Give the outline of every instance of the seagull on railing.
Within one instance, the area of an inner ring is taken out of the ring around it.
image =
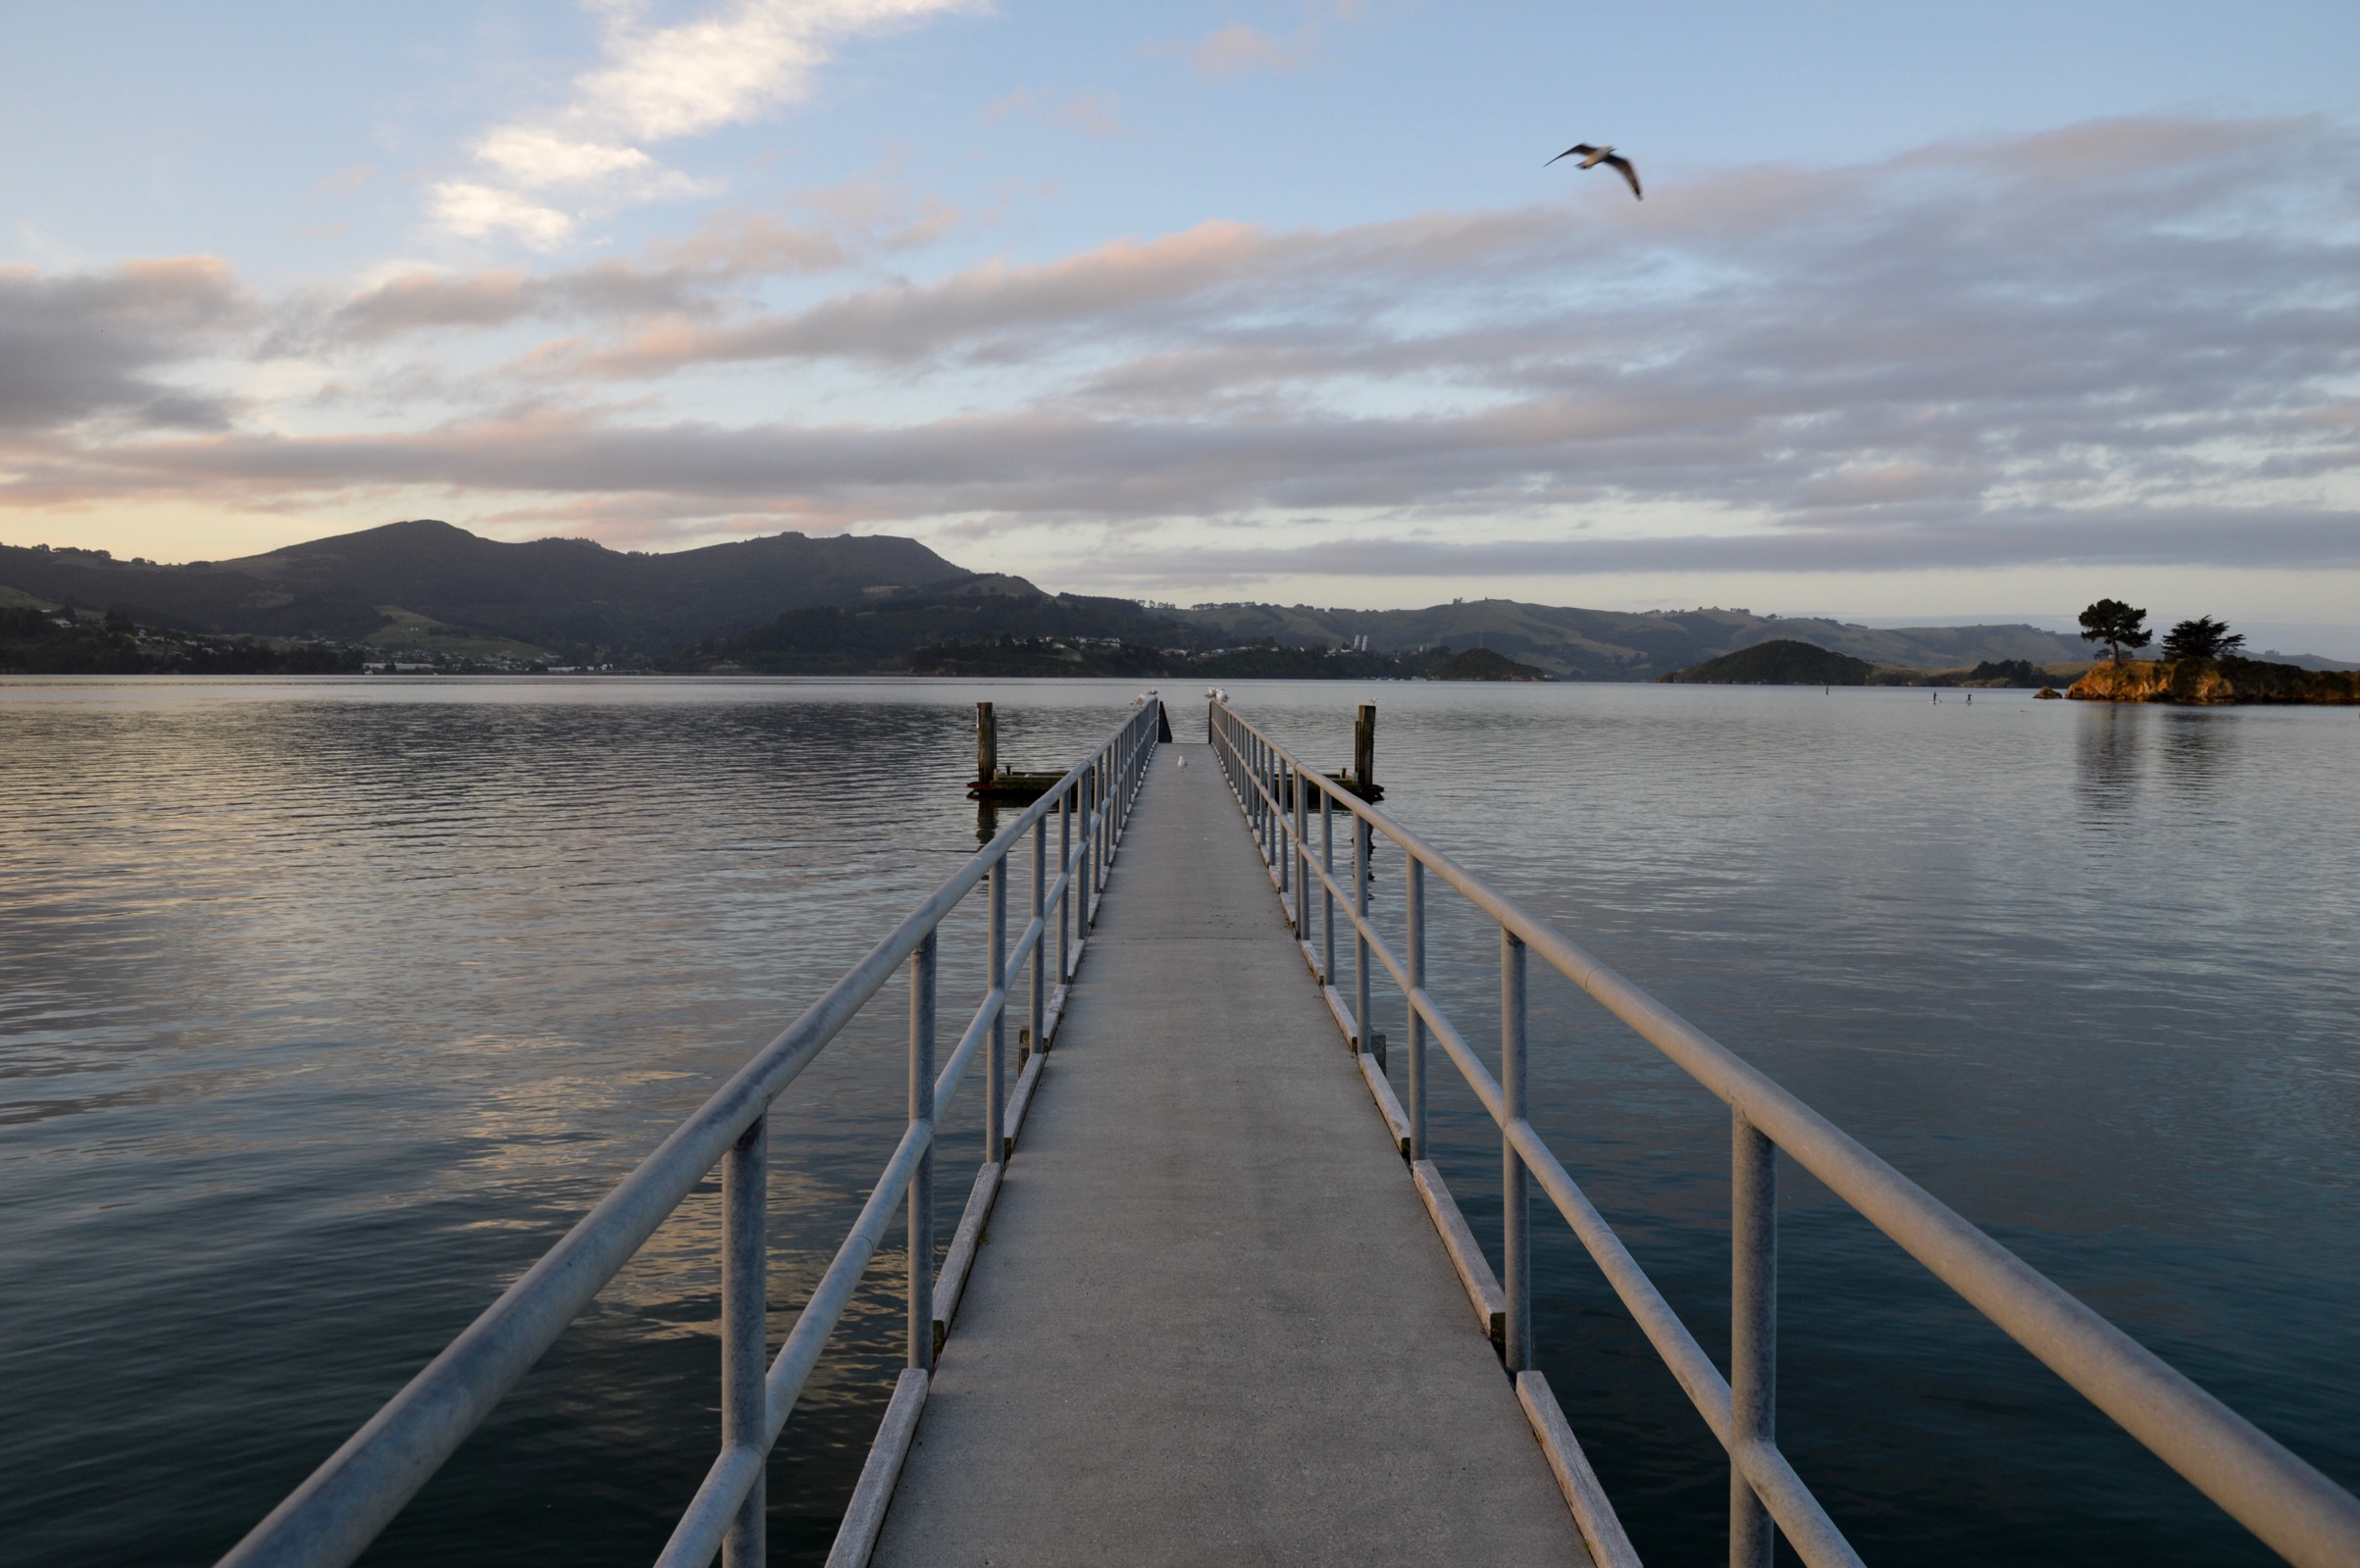
[[[1612,144],[1602,147],[1580,142],[1544,164],[1544,168],[1565,157],[1581,155],[1582,161],[1578,167],[1586,170],[1603,164],[1617,171],[1629,184],[1635,199],[1643,199],[1639,177],[1628,160],[1616,154]]]

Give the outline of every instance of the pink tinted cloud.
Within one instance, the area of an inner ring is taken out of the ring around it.
[[[1000,526],[1364,514],[1387,520],[1360,538],[1369,560],[1427,560],[1384,531],[1573,519],[1590,506],[1683,508],[1691,516],[1755,520],[1743,559],[1818,571],[1847,544],[1861,569],[2112,552],[2120,559],[2336,560],[2360,460],[2350,388],[2360,369],[2360,243],[2334,225],[2353,140],[2320,123],[2120,122],[2007,145],[1932,147],[1875,165],[1821,171],[1770,167],[1665,180],[1644,208],[1581,186],[1552,205],[1285,231],[1223,220],[1027,265],[998,259],[928,280],[842,288],[803,308],[770,312],[713,292],[667,296],[649,279],[725,271],[741,237],[627,266],[422,283],[398,301],[414,321],[572,309],[587,323],[485,379],[487,412],[391,432],[91,438],[51,424],[9,446],[0,506],[159,492],[272,499],[434,485],[514,512],[581,513],[590,528],[703,530],[716,517],[907,528],[957,516]],[[929,413],[846,421],[779,376],[784,415],[738,427],[671,415],[655,382],[638,407],[596,401],[614,381],[768,361],[813,360],[925,390],[934,373],[985,364],[1001,378],[986,395],[929,398]],[[1719,545],[1585,538],[1576,556],[1603,571],[1687,560]],[[522,383],[541,402],[498,407]]]

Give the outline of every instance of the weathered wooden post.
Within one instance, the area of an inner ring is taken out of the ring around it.
[[[998,773],[996,720],[993,702],[977,702],[976,734],[977,780],[979,787],[988,789]]]
[[[1359,707],[1356,723],[1354,746],[1354,769],[1356,791],[1363,799],[1373,799],[1373,757],[1376,721],[1375,704],[1363,704]]]

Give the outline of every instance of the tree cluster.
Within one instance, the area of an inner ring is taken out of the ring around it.
[[[2144,625],[2147,611],[2108,597],[2089,605],[2078,617],[2083,640],[2107,643],[2116,664],[2121,662],[2124,648],[2142,649],[2154,639]],[[2160,653],[2167,662],[2216,660],[2238,652],[2245,645],[2245,635],[2231,632],[2227,623],[2203,616],[2177,623],[2164,638]]]
[[[2246,638],[2240,633],[2232,633],[2226,624],[2205,616],[2178,623],[2166,636],[2162,645],[2162,656],[2169,660],[2214,660],[2238,651],[2244,646]]]

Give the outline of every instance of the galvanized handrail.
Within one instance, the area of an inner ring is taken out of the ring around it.
[[[1775,1444],[1775,1154],[1785,1152],[2276,1552],[2301,1568],[2360,1568],[2360,1500],[2156,1356],[1742,1059],[1476,876],[1297,757],[1217,697],[1208,702],[1208,735],[1307,950],[1357,1050],[1362,1045],[1374,958],[1406,999],[1410,1028],[1404,1157],[1426,1158],[1426,1035],[1442,1045],[1503,1134],[1506,1323],[1503,1349],[1512,1374],[1531,1365],[1526,1180],[1538,1180],[1731,1458],[1731,1568],[1769,1568],[1776,1527],[1813,1568],[1861,1561]],[[1535,952],[1732,1108],[1732,1355],[1725,1380],[1525,1117],[1525,954]],[[1499,926],[1502,943],[1502,1074],[1495,1080],[1426,988],[1424,880],[1431,871]],[[1397,956],[1367,914],[1371,834],[1383,833],[1405,855],[1406,956]],[[1335,989],[1335,923],[1340,902],[1356,936],[1355,1003],[1347,1019]],[[1335,875],[1333,815],[1340,808],[1354,819],[1352,886]],[[1320,885],[1323,939],[1316,949],[1308,941],[1309,885]],[[1317,797],[1318,843],[1310,841],[1310,797]]]
[[[730,1568],[756,1568],[764,1559],[764,1463],[898,1205],[907,1199],[909,1238],[907,1363],[861,1487],[898,1470],[950,1308],[938,1309],[931,1159],[940,1114],[979,1051],[987,1055],[986,1164],[941,1273],[942,1296],[952,1303],[1039,1073],[1123,827],[1158,736],[1159,706],[1153,699],[992,839],[677,1130],[222,1559],[222,1568],[332,1568],[354,1560],[718,1162],[723,1189],[722,1450],[658,1561],[674,1568],[702,1568],[719,1549]],[[767,1115],[775,1099],[907,961],[911,980],[909,1114],[906,1129],[863,1209],[765,1371]],[[934,1067],[938,927],[987,877],[990,882],[990,985],[948,1063]],[[1011,1099],[1004,1079],[1004,1013],[1030,960],[1030,1054]],[[1033,835],[1031,920],[1010,949],[1005,926],[1010,854],[1028,833]],[[1060,874],[1046,885],[1048,819],[1058,817]],[[845,1528],[874,1530],[855,1508]]]

